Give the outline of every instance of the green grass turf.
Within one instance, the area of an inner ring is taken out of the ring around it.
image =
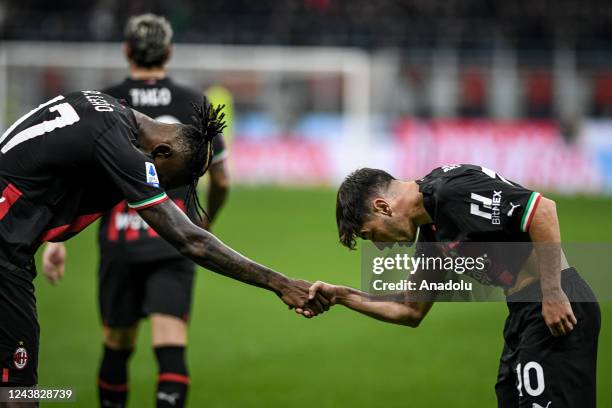
[[[314,320],[299,319],[272,294],[207,272],[200,272],[197,276],[188,354],[192,383],[189,399],[191,407],[368,407],[495,407],[494,385],[502,341],[502,329],[507,308],[503,303],[471,304],[436,304],[420,328],[414,329],[381,323],[339,307]],[[258,188],[236,188],[231,195],[228,207],[223,212],[215,231],[227,243],[251,257],[291,276],[359,286],[359,253],[346,251],[337,242],[334,219],[334,192],[329,190]],[[90,228],[68,244],[69,256],[66,278],[58,288],[52,288],[41,276],[36,280],[41,331],[40,386],[71,386],[77,391],[77,403],[64,406],[93,407],[97,405],[95,382],[101,348],[96,296],[96,265],[95,228]],[[612,218],[608,216],[612,200],[591,198],[557,200],[564,240],[612,241]],[[156,366],[150,346],[149,324],[145,321],[130,368],[131,407],[153,406]],[[603,327],[600,339],[599,378],[599,406],[612,407],[612,350],[612,326],[606,319],[612,309],[610,303],[602,305]],[[46,404],[57,408],[63,404]]]

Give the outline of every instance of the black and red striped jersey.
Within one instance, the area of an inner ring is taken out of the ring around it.
[[[112,97],[97,91],[80,91],[56,97],[32,110],[14,123],[0,138],[0,249],[0,255],[17,266],[28,264],[39,245],[45,241],[63,241],[76,234],[124,198],[135,211],[168,199],[166,193],[161,189],[153,160],[136,147],[137,124],[133,111]]]
[[[485,284],[508,287],[513,285],[517,275],[532,250],[531,239],[528,232],[533,215],[541,197],[540,193],[527,189],[516,183],[506,179],[492,170],[485,167],[463,164],[455,164],[437,168],[421,179],[416,181],[423,196],[424,205],[433,222],[421,227],[421,237],[422,247],[428,247],[430,243],[441,243],[437,246],[444,254],[465,255],[482,254],[486,253],[490,260],[488,272],[472,276],[479,281]]]
[[[123,202],[113,206],[112,210],[103,214],[99,232],[99,243],[102,257],[111,257],[120,256],[135,262],[175,258],[182,257],[176,249],[157,235],[127,203]],[[180,85],[166,77],[162,79],[137,80],[128,78],[117,85],[106,88],[104,92],[126,101],[137,110],[157,120],[167,123],[191,123],[193,112],[191,103],[202,103],[202,93]],[[213,138],[213,164],[225,159],[226,151],[222,135]],[[168,196],[181,208],[185,210],[185,204],[186,186],[168,192]],[[196,217],[194,209],[190,209],[189,216],[193,221]]]

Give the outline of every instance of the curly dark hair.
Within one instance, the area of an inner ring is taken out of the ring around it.
[[[188,160],[187,167],[190,174],[190,181],[187,185],[187,189],[185,201],[189,209],[194,208],[200,219],[202,219],[202,212],[208,219],[208,215],[202,206],[196,191],[198,183],[200,177],[204,175],[210,166],[213,158],[213,151],[212,142],[215,137],[223,132],[226,127],[225,115],[222,111],[226,105],[212,106],[204,96],[201,104],[192,103],[194,114],[192,118],[194,125],[185,125],[181,127],[181,138],[185,145],[185,149],[188,153]]]
[[[388,173],[382,170],[367,168],[361,168],[348,175],[340,186],[337,194],[336,213],[336,217],[339,239],[342,244],[350,249],[355,249],[356,245],[356,237],[358,237],[366,217],[371,213],[368,202],[374,195],[386,190],[390,184],[395,178]]]

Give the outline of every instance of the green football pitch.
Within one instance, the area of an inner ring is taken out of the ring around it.
[[[419,329],[414,329],[382,323],[338,307],[312,321],[300,318],[286,308],[272,293],[242,284],[206,271],[200,271],[197,276],[189,340],[188,358],[192,383],[189,396],[190,407],[461,407],[495,407],[494,385],[502,341],[502,329],[507,310],[504,303],[436,304]],[[360,253],[346,250],[338,244],[335,228],[335,193],[329,189],[234,188],[214,232],[228,244],[252,258],[291,276],[358,286],[360,281]],[[52,287],[40,276],[36,279],[41,337],[39,384],[43,387],[73,387],[76,392],[76,403],[64,404],[68,407],[96,407],[96,368],[102,349],[96,290],[96,227],[91,227],[68,243],[69,256],[65,280],[57,287]],[[558,198],[563,240],[578,241],[612,241],[611,200],[592,198]],[[153,407],[156,376],[156,365],[150,345],[150,325],[144,322],[130,368],[130,407]],[[602,326],[598,364],[599,407],[612,407],[612,326],[607,320],[612,304],[602,304]],[[65,405],[54,403],[47,406],[59,407]]]

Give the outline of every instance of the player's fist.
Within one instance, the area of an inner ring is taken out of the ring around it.
[[[53,243],[49,242],[46,246],[43,252],[42,259],[43,269],[43,273],[47,279],[51,284],[55,285],[63,278],[65,269],[66,251],[64,243]]]
[[[553,336],[562,336],[567,334],[572,331],[577,324],[577,320],[574,314],[570,303],[566,295],[561,288],[553,291],[545,291],[542,303],[542,315],[546,324],[551,332]]]

